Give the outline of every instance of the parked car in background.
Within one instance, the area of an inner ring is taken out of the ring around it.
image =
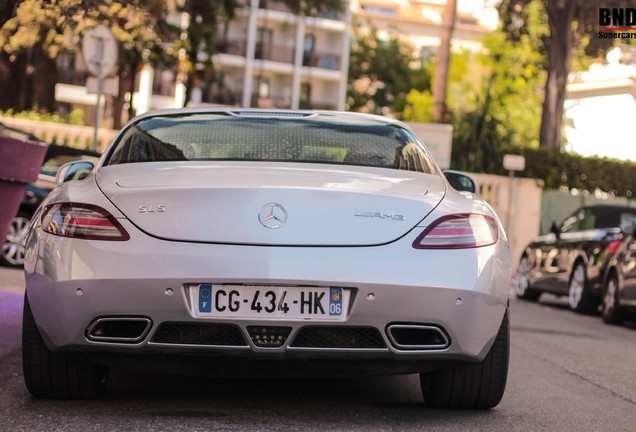
[[[24,264],[24,241],[28,232],[29,223],[34,212],[42,201],[56,185],[54,179],[58,168],[68,162],[80,159],[85,159],[97,161],[100,155],[99,153],[87,150],[83,150],[57,145],[49,145],[42,168],[36,182],[27,184],[18,212],[13,219],[6,239],[0,251],[0,263],[7,266],[20,267]],[[37,140],[34,135],[2,125],[1,133],[9,131],[15,138]]]
[[[617,251],[611,258],[605,273],[602,306],[602,317],[605,322],[611,324],[621,324],[628,318],[636,312],[636,223],[628,221],[621,227],[624,238]]]
[[[35,397],[85,399],[103,395],[110,363],[117,363],[223,376],[337,376],[419,373],[425,403],[433,407],[487,409],[499,404],[506,386],[509,352],[509,299],[511,268],[508,239],[493,209],[475,194],[453,190],[423,144],[404,123],[382,117],[352,113],[231,109],[187,109],[144,114],[127,125],[93,170],[81,161],[77,172],[90,174],[76,181],[74,164],[58,170],[59,187],[45,199],[34,217],[26,243],[25,264],[26,288],[23,333],[23,367],[26,386]],[[459,182],[457,188],[474,190],[474,182]]]
[[[528,245],[521,256],[514,284],[515,293],[518,298],[535,301],[545,292],[567,297],[569,307],[576,312],[585,313],[593,313],[597,311],[603,295],[604,278],[611,260],[615,258],[623,243],[625,235],[621,230],[621,226],[636,221],[636,208],[619,206],[599,206],[580,207],[571,214],[560,224],[553,223],[550,233],[536,239]]]

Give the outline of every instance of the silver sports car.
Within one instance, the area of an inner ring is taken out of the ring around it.
[[[46,198],[32,220],[25,253],[26,288],[23,339],[24,378],[29,391],[36,397],[84,399],[104,394],[109,366],[118,364],[205,375],[242,376],[349,376],[363,374],[420,374],[424,400],[429,406],[452,408],[492,408],[503,397],[508,369],[509,345],[508,297],[511,267],[507,238],[494,211],[473,193],[453,189],[418,138],[401,122],[375,116],[330,112],[189,109],[151,113],[135,119],[122,130],[96,166],[86,161],[64,165],[57,174],[58,187]]]

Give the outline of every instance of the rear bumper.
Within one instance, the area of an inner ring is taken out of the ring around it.
[[[496,335],[507,307],[510,279],[510,260],[507,247],[503,242],[476,249],[440,251],[414,250],[411,244],[417,232],[389,245],[358,248],[310,248],[239,246],[170,242],[147,237],[130,226],[125,226],[132,238],[123,248],[115,242],[76,240],[51,236],[39,230],[34,238],[29,239],[26,269],[27,291],[36,322],[50,349],[136,356],[153,354],[252,359],[266,358],[283,362],[295,360],[358,358],[377,359],[384,369],[399,371],[425,367],[438,361],[479,361],[486,355]],[[343,286],[355,292],[346,321],[314,323],[303,319],[279,321],[255,319],[201,318],[195,314],[187,293],[187,285],[195,283]],[[199,343],[157,343],[155,337],[161,325],[166,322],[200,324],[228,324],[236,327],[245,341],[245,346],[208,345]],[[383,345],[378,347],[327,347],[297,346],[294,341],[303,329],[316,324],[327,327],[376,328]],[[138,342],[126,343],[92,341],[87,338],[87,328],[100,317],[142,317],[151,320],[149,331]],[[401,349],[388,337],[387,326],[396,323],[421,324],[442,329],[450,343],[442,349]],[[260,348],[254,344],[248,331],[249,326],[284,326],[290,328],[289,336],[280,348]],[[419,361],[419,366],[408,365]]]

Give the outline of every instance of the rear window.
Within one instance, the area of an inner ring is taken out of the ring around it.
[[[333,117],[315,118],[273,118],[250,116],[229,116],[225,114],[194,114],[186,116],[158,117],[145,119],[128,128],[118,141],[106,162],[107,165],[150,162],[220,160],[233,161],[264,161],[339,164],[401,169],[429,173],[438,173],[430,156],[412,133],[400,127],[375,121]]]

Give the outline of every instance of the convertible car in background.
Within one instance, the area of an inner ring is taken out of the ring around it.
[[[433,407],[487,409],[499,404],[506,386],[509,352],[508,298],[511,273],[508,239],[495,212],[471,190],[460,192],[452,188],[420,140],[403,123],[376,116],[338,112],[186,109],[145,114],[126,125],[96,165],[85,161],[65,165],[56,173],[59,186],[48,195],[33,218],[25,249],[26,289],[23,332],[24,378],[28,389],[35,397],[86,399],[103,395],[110,364],[158,368],[189,374],[232,376],[342,376],[419,373],[425,403]],[[454,184],[475,188],[473,180],[462,181],[454,174]]]
[[[527,246],[520,260],[514,285],[516,296],[522,299],[535,301],[545,292],[567,297],[569,307],[576,312],[585,313],[593,313],[597,311],[607,289],[607,283],[613,284],[614,279],[618,284],[618,276],[612,276],[611,268],[617,268],[615,262],[618,253],[623,250],[626,236],[625,228],[636,224],[636,208],[632,207],[598,205],[579,208],[570,215],[559,225],[553,224],[551,232],[538,238]]]

